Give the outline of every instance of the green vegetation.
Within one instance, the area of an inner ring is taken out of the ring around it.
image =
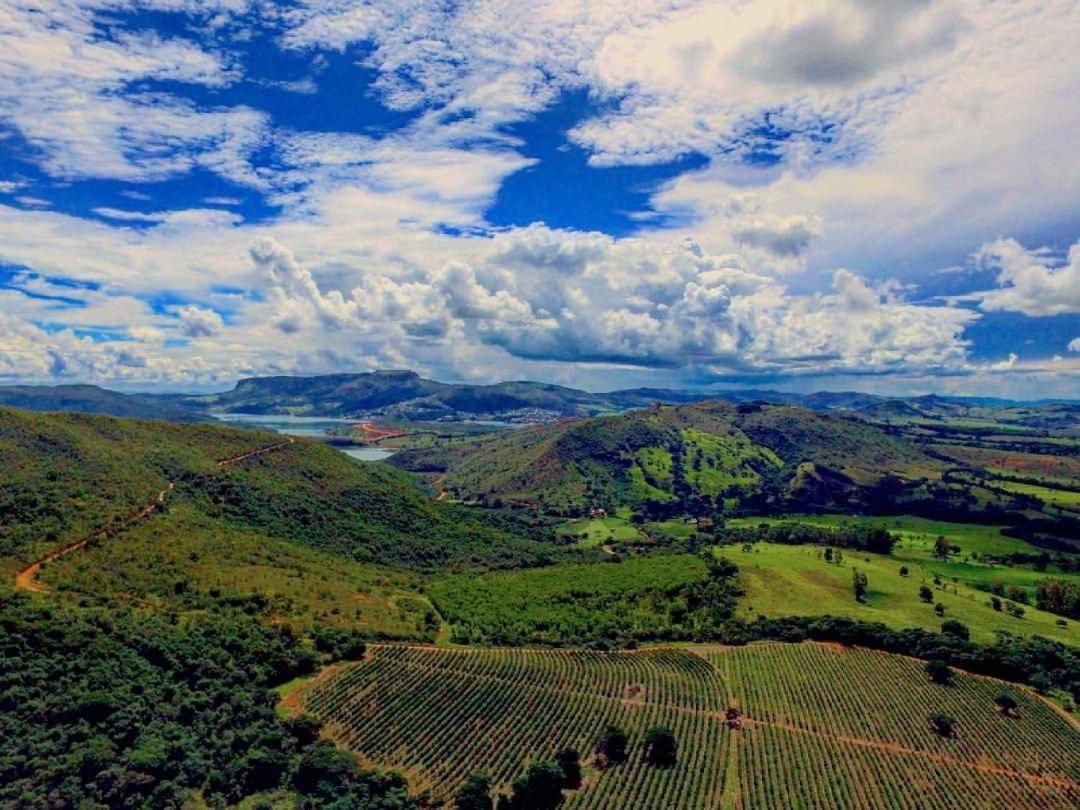
[[[290,633],[232,614],[177,623],[152,613],[117,609],[90,612],[38,607],[24,596],[0,597],[0,769],[0,805],[15,807],[179,807],[199,796],[217,806],[272,791],[290,791],[296,802],[320,803],[327,798],[364,805],[370,800],[385,809],[414,807],[400,780],[361,773],[352,757],[316,742],[318,726],[286,723],[275,714],[271,685],[315,668],[316,658]]]
[[[627,505],[650,512],[649,517],[661,520],[679,514],[710,514],[736,503],[759,504],[790,499],[800,502],[847,502],[888,475],[901,475],[912,481],[939,478],[945,465],[903,440],[897,440],[868,423],[783,406],[712,402],[680,406],[659,406],[640,411],[531,428],[430,449],[398,454],[391,463],[409,470],[445,472],[440,481],[457,499],[534,504],[544,511],[572,516],[583,514],[589,506],[613,507]]]
[[[381,646],[364,660],[312,685],[303,697],[305,709],[322,720],[334,740],[378,765],[403,769],[417,787],[430,789],[436,797],[452,795],[475,772],[490,774],[491,789],[504,793],[530,764],[544,761],[555,747],[599,753],[580,788],[562,793],[564,807],[856,807],[907,808],[916,795],[921,808],[953,808],[959,795],[970,796],[975,804],[1024,808],[1069,807],[1080,797],[1080,771],[1074,755],[1078,731],[1051,707],[1025,690],[1015,690],[1015,716],[1004,715],[995,703],[1001,683],[956,672],[951,688],[930,684],[917,661],[864,650],[807,644],[730,647],[661,648],[623,653],[547,650],[448,650]],[[929,725],[928,718],[939,713],[955,718],[956,736],[944,740]],[[676,754],[657,768],[649,746]],[[725,708],[738,706],[737,723],[725,720]],[[626,756],[607,756],[624,747]]]
[[[584,519],[568,521],[557,529],[557,535],[564,538],[572,539],[579,548],[598,548],[613,543],[644,543],[651,542],[636,527],[619,517],[604,517],[602,518]]]
[[[1004,535],[1000,526],[944,522],[909,516],[858,516],[826,514],[822,515],[795,515],[778,518],[740,518],[728,520],[725,528],[736,531],[758,531],[760,537],[768,539],[775,526],[811,526],[831,531],[874,530],[886,531],[898,539],[890,553],[908,568],[919,572],[925,577],[936,577],[951,584],[960,583],[982,591],[992,591],[1004,596],[1007,586],[1017,586],[1025,592],[1024,600],[1033,599],[1036,585],[1049,577],[1056,577],[1065,582],[1080,584],[1072,559],[1067,555],[1053,556],[1023,540]],[[949,550],[944,559],[936,551],[941,540]],[[1056,561],[1069,563],[1071,572],[1062,572]],[[1013,560],[1021,560],[1023,564],[1013,564]]]
[[[351,627],[367,631],[373,638],[433,638],[437,623],[426,600],[416,593],[417,576],[394,568],[365,564],[215,519],[182,498],[162,515],[131,527],[117,538],[97,543],[45,566],[38,581],[83,603],[106,603],[117,600],[181,611],[213,611],[247,597],[249,607],[269,621],[286,622],[305,633],[316,627]]]
[[[691,639],[707,638],[732,612],[735,593],[728,580],[734,569],[710,564],[696,556],[683,554],[635,557],[620,561],[565,565],[517,571],[447,577],[433,582],[427,593],[452,628],[452,638],[457,642],[508,644],[621,644],[631,640]]]
[[[1000,631],[1026,636],[1039,635],[1070,644],[1077,644],[1077,630],[1058,627],[1056,615],[1028,608],[1022,620],[994,610],[987,594],[962,584],[946,581],[936,584],[931,573],[914,568],[906,577],[900,574],[898,561],[891,557],[861,552],[846,555],[840,563],[825,561],[822,548],[759,543],[746,552],[736,545],[717,548],[717,554],[739,567],[738,583],[745,595],[738,602],[737,614],[749,620],[761,617],[844,615],[863,621],[881,622],[894,629],[912,628],[937,630],[942,622],[930,603],[923,602],[918,592],[925,587],[932,593],[932,600],[945,604],[948,616],[970,627],[973,639],[990,643]],[[852,599],[852,569],[857,568],[868,577],[868,588],[862,603]]]

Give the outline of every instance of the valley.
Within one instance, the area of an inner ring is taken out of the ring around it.
[[[420,807],[449,797],[476,771],[490,774],[492,793],[511,793],[516,776],[568,746],[582,755],[583,782],[563,794],[567,807],[735,806],[916,806],[907,786],[919,784],[920,806],[947,807],[958,784],[972,795],[1002,795],[1015,807],[1067,807],[1078,797],[1075,710],[1080,682],[1080,576],[1070,495],[1080,491],[1070,455],[1041,428],[1003,419],[1007,432],[973,435],[970,421],[947,428],[926,416],[905,425],[784,404],[712,402],[669,405],[512,428],[500,424],[376,421],[340,445],[357,423],[341,417],[238,416],[234,427],[0,409],[0,446],[8,472],[0,500],[0,612],[9,623],[95,623],[114,616],[113,641],[141,662],[116,683],[121,691],[161,670],[162,660],[145,658],[137,627],[147,622],[168,645],[210,626],[289,651],[252,683],[290,686],[270,734],[295,775],[259,783],[258,768],[226,787],[197,772],[188,777],[141,764],[147,741],[133,737],[115,754],[146,782],[126,795],[249,795],[282,808],[324,794],[303,773],[314,756],[333,791],[375,791],[393,806]],[[624,764],[594,765],[594,738],[611,722],[625,728],[633,747],[656,724],[673,729],[681,750],[674,768],[654,768],[634,753]],[[953,687],[926,683],[927,660],[956,668]],[[1018,720],[995,713],[992,696],[1007,690],[1019,702]],[[867,726],[882,677],[894,712]],[[956,730],[944,738],[928,726],[937,713],[955,718]],[[322,738],[288,736],[299,721],[322,727]],[[59,664],[42,648],[20,654],[46,668]],[[82,695],[106,669],[93,669],[69,690]],[[1031,437],[1022,450],[997,447],[1005,434]],[[0,749],[0,768],[19,768],[17,749]],[[496,750],[481,743],[489,734],[507,741]],[[782,763],[804,762],[801,778]],[[10,784],[37,784],[30,772]],[[1027,421],[1051,418],[1029,408]],[[379,775],[399,769],[405,782]]]

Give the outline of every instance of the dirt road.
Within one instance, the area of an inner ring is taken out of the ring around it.
[[[164,503],[167,496],[174,488],[174,483],[169,482],[166,488],[161,491],[149,502],[123,519],[116,521],[40,558],[16,573],[14,581],[15,589],[43,593],[49,591],[46,587],[37,582],[36,578],[43,566],[84,547],[93,541],[106,539],[118,533],[129,526],[152,515]],[[293,444],[296,440],[288,439],[242,454],[218,460],[217,465],[223,467]]]

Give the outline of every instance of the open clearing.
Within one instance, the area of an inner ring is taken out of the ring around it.
[[[587,768],[584,786],[566,794],[568,808],[788,807],[827,808],[954,808],[962,795],[967,807],[1066,808],[1080,803],[1080,733],[1074,723],[1041,699],[1019,687],[1007,687],[1019,704],[1014,718],[999,713],[993,699],[1006,688],[996,680],[957,673],[953,686],[935,686],[926,679],[921,662],[871,651],[810,643],[801,645],[703,646],[614,653],[522,649],[454,650],[384,645],[370,649],[365,661],[337,669],[292,691],[290,701],[323,721],[330,737],[372,763],[401,770],[415,787],[446,798],[472,773],[485,770],[503,789],[534,760],[551,758],[560,747],[575,746],[589,763],[594,741],[608,722],[623,726],[631,738],[627,762],[602,770]],[[642,762],[641,740],[646,729],[657,722],[671,727],[679,744],[678,765],[659,770]],[[957,719],[955,737],[942,739],[929,728],[929,716],[940,711]],[[742,729],[732,730],[724,719],[729,706],[742,711]]]
[[[1077,622],[1069,621],[1064,628],[1056,623],[1062,618],[1026,605],[1023,617],[1014,617],[1003,611],[995,611],[989,604],[990,594],[947,580],[936,586],[933,572],[894,557],[844,550],[842,564],[826,562],[822,547],[755,543],[749,552],[733,546],[718,547],[717,552],[739,566],[739,582],[746,594],[739,599],[739,613],[749,620],[758,617],[845,615],[860,620],[881,622],[898,630],[913,627],[938,632],[944,619],[956,619],[969,627],[973,641],[993,643],[999,630],[1019,635],[1037,635],[1075,645],[1078,637]],[[852,585],[853,568],[868,575],[869,591],[865,603],[855,602]],[[932,589],[931,603],[921,601],[918,590],[924,585]],[[944,604],[945,612],[941,617],[934,612],[936,603]],[[907,564],[909,576],[900,576],[900,567]]]

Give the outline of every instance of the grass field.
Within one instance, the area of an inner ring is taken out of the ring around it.
[[[921,567],[925,573],[959,581],[974,588],[979,585],[992,586],[996,583],[1024,587],[1033,593],[1036,582],[1052,576],[1061,579],[1080,578],[1073,574],[1062,574],[1051,567],[1046,573],[1027,568],[983,562],[983,557],[1001,557],[1015,553],[1039,554],[1042,550],[1022,540],[1002,535],[1000,527],[986,525],[944,522],[909,516],[885,517],[835,515],[801,515],[778,518],[749,518],[728,520],[727,525],[734,527],[752,527],[763,524],[786,523],[799,523],[830,528],[858,524],[884,528],[900,538],[892,552],[899,565],[906,564],[914,571],[913,564]],[[934,546],[939,535],[961,550],[946,561],[934,556]]]
[[[1013,492],[1038,498],[1045,503],[1073,509],[1080,507],[1080,491],[1071,489],[1066,490],[1010,481],[995,481],[994,486],[1009,492]]]
[[[637,543],[648,540],[636,528],[623,518],[612,516],[603,518],[572,520],[559,527],[558,534],[576,539],[576,545],[581,548],[597,548],[614,542]]]
[[[989,679],[958,674],[952,687],[929,684],[918,661],[874,652],[812,644],[745,647],[659,648],[630,653],[505,649],[450,650],[379,646],[363,662],[337,669],[294,690],[290,699],[324,722],[328,735],[369,762],[401,770],[415,788],[446,798],[473,772],[486,771],[502,790],[531,763],[570,745],[589,763],[595,739],[609,722],[626,728],[630,740],[628,761],[602,770],[587,766],[583,787],[565,793],[567,808],[631,809],[725,807],[768,808],[953,808],[958,807],[1067,808],[1080,801],[1080,733],[1071,721],[1025,690],[1009,687],[1019,705],[1016,718],[1004,717],[992,702],[1003,686]],[[659,722],[672,728],[680,749],[676,766],[660,770],[642,761],[643,730]],[[942,711],[958,720],[954,738],[942,739],[929,728],[929,716]],[[723,718],[729,705],[743,712],[743,728],[732,731]]]
[[[988,594],[960,584],[946,581],[940,587],[933,584],[933,574],[909,562],[910,576],[902,577],[898,571],[904,562],[896,558],[859,552],[845,552],[842,565],[824,561],[821,547],[756,543],[750,552],[731,546],[719,548],[716,553],[735,562],[740,570],[740,582],[746,594],[739,600],[739,613],[746,618],[792,616],[847,615],[860,620],[878,621],[897,629],[916,627],[937,631],[944,619],[956,619],[969,626],[974,641],[992,642],[999,630],[1021,635],[1038,635],[1075,645],[1080,641],[1080,630],[1074,621],[1065,628],[1057,626],[1058,617],[1028,606],[1022,618],[1016,618],[1003,611],[995,611],[988,603]],[[852,568],[865,573],[869,581],[869,593],[866,603],[855,602],[852,586]],[[918,596],[922,584],[933,589],[933,603],[923,603]],[[946,609],[943,618],[935,615],[934,606],[939,601]]]

